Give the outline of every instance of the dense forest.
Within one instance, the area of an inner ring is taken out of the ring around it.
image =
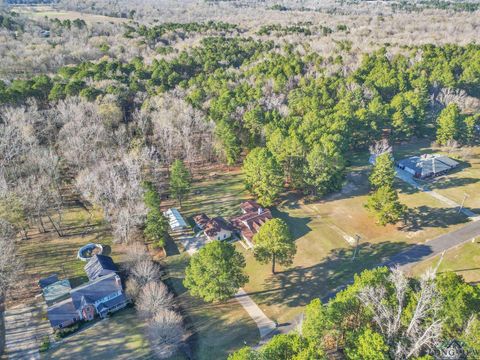
[[[307,1],[301,8],[296,2],[206,1],[197,3],[197,14],[177,3],[147,1],[135,7],[129,2],[59,1],[59,8],[105,17],[103,22],[88,19],[30,16],[21,9],[0,8],[0,248],[0,304],[14,282],[21,266],[12,238],[27,239],[33,227],[45,231],[46,217],[62,238],[62,217],[70,204],[65,190],[99,207],[116,243],[127,244],[144,239],[163,249],[169,224],[159,209],[163,200],[183,202],[196,169],[209,165],[243,168],[246,188],[262,206],[272,206],[289,190],[314,201],[342,188],[351,160],[382,140],[394,145],[424,138],[446,148],[478,144],[480,128],[480,54],[478,2],[418,1],[386,2],[373,11],[367,1]],[[358,275],[353,284],[323,306],[318,300],[307,307],[303,333],[275,338],[262,350],[244,349],[232,355],[231,359],[321,359],[327,350],[341,348],[350,359],[408,358],[428,352],[425,346],[413,347],[412,340],[426,321],[441,315],[448,319],[445,332],[478,346],[465,331],[478,331],[478,319],[472,315],[479,302],[478,288],[450,276],[409,279],[397,272],[382,268]],[[147,275],[136,275],[134,279],[135,296],[142,296],[143,318],[162,316],[145,310],[156,293],[169,301],[168,312],[178,336],[166,351],[162,344],[153,345],[159,357],[176,351],[178,339],[184,336],[181,319],[172,309],[173,298],[160,280],[147,288]],[[229,246],[210,250],[212,258],[222,251],[243,267],[244,263]],[[157,280],[161,276],[142,249],[129,255],[147,263]],[[385,323],[382,312],[402,311],[395,324]],[[445,301],[440,305],[434,298],[436,285]],[[158,336],[160,326],[151,328],[150,337]],[[411,319],[420,303],[425,311]],[[388,299],[387,304],[377,302],[379,294]],[[393,159],[385,159],[387,166],[393,169]],[[277,232],[289,233],[281,223]],[[230,298],[240,285],[228,292]],[[239,284],[249,279],[240,275]]]

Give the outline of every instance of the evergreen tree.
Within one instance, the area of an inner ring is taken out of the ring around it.
[[[446,108],[442,110],[437,120],[438,124],[437,131],[437,142],[441,145],[446,145],[449,141],[454,140],[458,140],[460,135],[461,127],[461,116],[459,107],[454,103],[449,103]]]
[[[153,242],[154,246],[162,248],[165,246],[166,239],[168,235],[168,221],[160,210],[160,197],[153,184],[149,182],[143,183],[144,193],[143,197],[147,210],[147,214],[145,222],[144,233],[147,240]]]
[[[377,217],[378,223],[384,226],[387,224],[394,224],[400,220],[404,215],[406,211],[406,206],[400,203],[397,192],[390,186],[386,185],[387,186],[382,186],[372,193],[368,199],[366,206]]]
[[[478,128],[480,125],[480,115],[479,114],[475,115],[466,117],[464,121],[465,133],[464,139],[463,139],[466,144],[473,145],[479,140],[480,136],[479,137],[479,132],[480,132]]]
[[[394,180],[395,176],[395,170],[393,157],[388,152],[380,155],[376,157],[375,164],[372,172],[369,178],[372,189],[377,189],[383,186],[388,186],[393,187]]]
[[[332,141],[326,140],[316,143],[306,157],[306,164],[304,168],[304,181],[306,190],[313,196],[322,196],[328,193],[339,190],[341,188],[344,176],[345,161],[338,146]]]
[[[244,274],[245,262],[243,255],[236,251],[235,247],[227,242],[218,241],[214,241],[209,243],[195,254],[192,257],[185,273],[184,286],[189,290],[192,295],[201,297],[205,301],[209,302],[226,300],[234,295],[248,280],[248,276]]]
[[[177,159],[173,163],[170,170],[170,191],[171,195],[177,199],[181,208],[182,201],[186,195],[190,192],[191,188],[191,176],[188,170],[182,161]]]
[[[286,224],[282,219],[274,218],[266,222],[253,237],[253,241],[255,245],[254,250],[254,255],[257,260],[262,263],[272,262],[272,274],[275,274],[275,266],[277,262],[282,265],[286,266],[291,264],[296,253],[296,245],[292,236]]]
[[[349,359],[354,360],[386,360],[390,359],[388,353],[389,347],[386,343],[382,335],[374,331],[367,327],[360,335],[357,339],[355,343],[355,347],[346,349],[346,353]]]
[[[283,182],[282,172],[280,167],[274,158],[266,148],[255,148],[249,153],[244,162],[243,169],[245,178],[246,188],[257,197],[259,203],[264,206],[270,206],[277,199],[282,188]]]

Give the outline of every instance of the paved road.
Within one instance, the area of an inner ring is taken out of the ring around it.
[[[469,223],[461,228],[446,234],[440,236],[423,244],[419,244],[391,257],[388,261],[380,265],[390,266],[399,265],[403,268],[407,268],[425,259],[439,254],[447,250],[467,242],[480,235],[480,221],[474,221]]]
[[[433,239],[425,243],[416,245],[404,251],[392,256],[386,261],[376,266],[385,266],[392,267],[398,265],[405,270],[417,263],[439,254],[445,251],[468,242],[480,235],[480,221],[472,221],[461,228]],[[301,325],[303,318],[303,313],[298,315],[287,324],[278,328],[262,340],[259,345],[263,344],[276,334],[285,334],[298,329]],[[352,283],[350,282],[334,291],[329,293],[322,298],[322,302],[326,303],[340,291]]]
[[[38,349],[44,337],[50,335],[52,331],[49,322],[39,319],[38,313],[47,311],[44,303],[37,306],[29,306],[21,305],[17,307],[9,309],[5,312],[5,336],[6,354],[9,360],[35,360],[40,359],[40,355]]]

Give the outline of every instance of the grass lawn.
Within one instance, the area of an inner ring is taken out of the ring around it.
[[[461,161],[461,166],[454,171],[444,176],[431,180],[423,182],[431,189],[456,202],[461,204],[466,193],[465,207],[475,212],[480,213],[480,146],[473,146],[459,149],[450,153],[442,153]],[[397,159],[409,156],[428,153],[441,153],[443,152],[431,148],[427,142],[420,142],[400,146],[395,151],[395,155]]]
[[[110,22],[123,22],[129,20],[120,18],[101,15],[83,13],[75,11],[63,10],[58,10],[53,7],[46,5],[42,6],[16,6],[12,7],[12,10],[19,13],[37,18],[48,17],[52,19],[57,18],[60,20],[68,20],[82,19],[87,22],[97,22],[101,23]]]
[[[72,336],[66,339],[57,347],[43,354],[43,359],[87,359],[91,360],[118,359],[151,359],[148,342],[143,337],[143,322],[138,320],[135,310],[132,308],[128,308],[116,313],[108,319],[100,321]]]
[[[167,245],[166,249],[168,256],[163,262],[168,274],[166,282],[176,294],[191,335],[191,351],[196,355],[195,359],[226,359],[227,354],[240,348],[246,344],[253,345],[259,342],[259,333],[256,325],[240,304],[234,299],[221,303],[210,304],[189,295],[182,283],[189,258],[188,253],[180,253],[176,245],[172,242]],[[192,216],[203,212],[210,216],[223,216],[227,218],[240,212],[239,204],[250,197],[245,190],[240,170],[236,169],[212,169],[204,170],[196,175],[191,194],[182,205],[181,212],[190,222]]]
[[[168,268],[168,277],[165,282],[173,289],[192,337],[189,342],[196,359],[202,360],[219,359],[225,359],[228,353],[232,352],[244,346],[244,344],[253,345],[259,342],[259,334],[255,323],[236,300],[232,299],[224,303],[206,303],[199,299],[192,297],[184,287],[182,283],[189,256],[186,252],[181,254],[172,255],[167,258],[164,265]]]
[[[480,283],[480,238],[478,238],[473,242],[469,242],[446,252],[440,265],[438,271],[440,272],[453,271],[463,276],[467,282],[476,283]],[[421,262],[410,269],[411,275],[418,276],[430,268],[436,267],[441,255],[439,255]]]
[[[123,247],[112,243],[112,237],[108,229],[103,222],[101,211],[93,210],[90,215],[85,209],[78,207],[72,207],[65,211],[62,218],[63,237],[59,237],[45,217],[44,222],[49,231],[43,234],[32,230],[28,240],[22,240],[18,241],[19,253],[24,263],[24,269],[18,289],[9,296],[9,303],[43,301],[43,297],[38,298],[34,296],[40,293],[36,283],[41,278],[56,273],[62,279],[67,277],[70,281],[73,288],[88,280],[84,271],[85,262],[76,259],[78,248],[90,242],[103,244],[105,254],[111,256],[117,264],[121,261]],[[113,315],[110,319],[94,323],[93,326],[67,339],[56,348],[43,355],[45,359],[148,359],[149,347],[143,336],[143,321],[137,318],[134,309],[127,309]]]
[[[291,267],[287,268],[278,267],[279,273],[272,277],[269,264],[263,265],[256,262],[251,251],[245,250],[240,244],[236,247],[245,255],[247,262],[247,270],[250,280],[245,289],[269,317],[281,324],[290,321],[307,304],[314,298],[324,296],[352,280],[354,273],[381,263],[389,256],[417,243],[423,243],[437,236],[460,227],[467,221],[466,217],[426,194],[412,188],[400,181],[396,183],[400,196],[400,200],[409,207],[409,221],[405,224],[378,226],[371,215],[364,207],[368,192],[368,167],[352,167],[343,190],[320,201],[306,204],[297,194],[289,194],[273,212],[274,216],[282,218],[287,222],[296,240],[297,254]],[[360,237],[360,252],[356,260],[352,261],[353,249],[352,240],[357,233]]]
[[[250,279],[245,289],[268,316],[280,324],[290,321],[298,313],[314,298],[327,296],[330,292],[352,281],[355,273],[378,265],[390,256],[418,243],[423,243],[428,247],[428,240],[463,226],[468,220],[464,215],[427,194],[419,191],[398,180],[396,184],[401,201],[409,208],[406,224],[379,226],[364,206],[368,195],[368,178],[369,166],[365,165],[368,156],[358,156],[352,159],[346,183],[342,191],[312,203],[305,203],[300,195],[293,193],[287,194],[276,208],[272,209],[273,215],[284,219],[288,224],[296,240],[297,252],[292,266],[285,268],[278,266],[276,276],[270,274],[270,264],[260,265],[254,258],[252,252],[237,244],[238,250],[244,254],[247,262],[246,271]],[[209,176],[207,172],[194,185],[193,193],[185,203],[182,212],[189,217],[200,212],[228,217],[238,212],[238,204],[249,197],[243,186],[241,171],[233,170],[228,173],[222,173]],[[414,154],[433,152],[428,143],[421,141],[415,144],[404,145],[394,150],[397,158]],[[355,234],[360,236],[359,255],[352,261]]]
[[[203,212],[211,217],[218,216],[223,216],[227,218],[240,213],[239,203],[251,198],[245,187],[240,169],[224,169],[220,170],[206,170],[198,174],[192,185],[191,195],[186,199],[182,205],[181,211],[184,216],[190,219],[193,216]]]
[[[121,257],[121,246],[112,244],[112,236],[103,224],[100,211],[94,210],[92,218],[84,209],[79,207],[69,208],[63,216],[62,225],[64,236],[60,238],[45,218],[44,223],[49,229],[48,233],[31,232],[28,240],[21,240],[18,244],[19,253],[24,263],[24,272],[22,276],[24,283],[20,290],[38,292],[36,282],[41,278],[57,273],[60,278],[68,278],[73,288],[88,280],[84,271],[85,263],[76,258],[78,249],[89,242],[100,243],[104,248],[104,254],[111,256],[117,263]],[[20,296],[26,299],[32,297],[32,293],[21,292],[11,295]],[[89,219],[91,227],[87,228],[84,226]],[[90,229],[90,233],[85,233],[86,229]]]

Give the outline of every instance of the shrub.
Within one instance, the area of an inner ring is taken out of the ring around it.
[[[67,337],[69,335],[74,333],[80,329],[81,323],[79,322],[77,323],[72,325],[65,328],[59,329],[55,331],[55,335],[57,339],[59,339]]]
[[[39,352],[46,352],[50,347],[50,340],[48,336],[45,336],[39,348]]]

